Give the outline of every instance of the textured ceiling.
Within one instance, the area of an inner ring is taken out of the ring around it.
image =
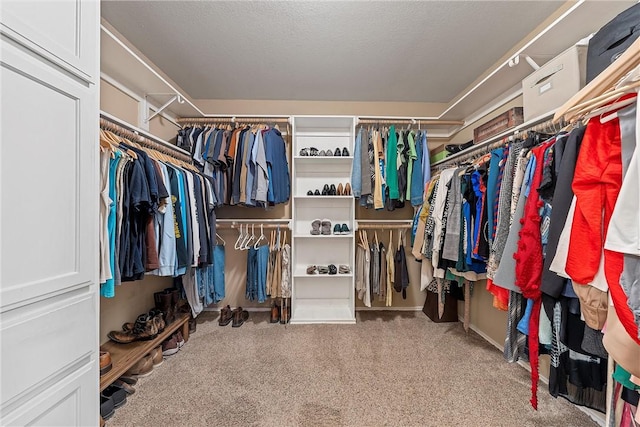
[[[292,1],[102,1],[102,16],[158,66],[194,99],[238,99],[449,102],[565,2],[559,1]]]

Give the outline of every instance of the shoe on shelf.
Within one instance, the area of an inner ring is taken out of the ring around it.
[[[334,264],[330,264],[328,267],[329,272],[328,273],[329,275],[333,275],[337,274],[337,268]]]
[[[234,310],[233,315],[233,322],[232,327],[239,327],[241,326],[248,320],[249,316],[249,312],[245,310],[242,309],[242,307],[239,307]]]
[[[274,300],[274,302],[271,308],[270,323],[277,323],[280,321],[281,311],[280,307]]]
[[[313,194],[313,195],[318,196],[322,195],[321,194],[319,190],[317,189],[316,189]]]
[[[312,196],[314,194],[312,190],[310,190],[307,192],[307,196]]]
[[[473,146],[473,140],[472,140],[465,143],[456,145],[452,144],[448,145],[445,146],[445,150],[452,154],[454,154],[463,151],[468,148],[472,146]]]
[[[146,355],[135,364],[127,371],[125,373],[122,377],[132,377],[136,378],[145,377],[151,374],[153,370],[153,360],[150,355]]]
[[[333,184],[331,184],[329,191],[329,195],[333,196],[337,195],[337,190],[335,185]]]
[[[99,360],[100,371],[100,375],[104,375],[112,369],[112,363],[110,353],[106,351],[100,351]]]
[[[176,342],[178,343],[179,348],[181,348],[185,345],[185,341],[181,331],[179,329],[176,333],[175,331]]]
[[[147,314],[141,314],[136,320],[133,326],[132,330],[122,331],[112,331],[108,333],[108,337],[113,341],[123,344],[127,344],[136,341],[148,340],[153,339],[157,336],[158,332],[156,320]]]
[[[346,235],[350,234],[350,230],[348,226],[346,224],[342,224],[341,227],[341,234]]]
[[[335,156],[340,156],[342,155],[341,152],[340,148],[336,148],[333,154]]]
[[[331,149],[327,149],[325,152],[325,156],[332,157],[333,155],[333,153]]]
[[[330,271],[329,270],[328,266],[318,266],[318,270],[319,274],[326,274]]]
[[[312,221],[311,226],[312,228],[310,232],[311,235],[317,235],[321,234],[321,227],[322,221],[319,219],[314,219],[316,220]]]
[[[317,272],[317,267],[314,265],[309,265],[308,267],[307,265],[306,272],[308,274],[316,274]]]
[[[162,355],[167,357],[176,354],[179,350],[180,348],[176,339],[176,335],[174,334],[162,343]]]
[[[113,382],[113,384],[123,388],[122,389],[129,395],[134,394],[135,392],[135,388],[131,385],[124,381],[120,379],[119,379]]]
[[[220,311],[219,324],[219,326],[226,326],[232,321],[233,313],[229,305],[225,306],[227,307],[223,307]]]
[[[352,196],[351,189],[352,191],[350,183],[346,183],[344,189],[344,195],[350,196],[351,194]]]
[[[342,183],[339,183],[337,189],[336,193],[340,196],[344,195],[344,188]]]
[[[302,156],[309,156],[310,154],[309,149],[307,148],[302,148],[300,151],[299,155]]]
[[[321,234],[324,235],[331,235],[331,221],[327,219],[323,219],[321,223]]]
[[[100,395],[100,415],[103,420],[107,420],[113,416],[115,412],[115,407],[113,399]]]
[[[153,367],[155,368],[163,364],[164,361],[162,353],[162,347],[160,344],[159,346],[155,347],[150,353],[153,363]]]
[[[327,184],[325,184],[323,188],[322,193],[323,196],[328,195],[329,195],[330,189],[329,185]]]
[[[148,316],[152,318],[154,321],[159,333],[163,332],[164,328],[165,328],[164,313],[158,309],[154,308],[148,312]],[[135,324],[134,322],[127,322],[123,324],[122,329],[125,332],[129,332],[133,331]]]
[[[113,384],[106,388],[101,392],[101,396],[112,399],[114,404],[114,408],[118,408],[125,404],[127,400],[127,394],[123,387]]]
[[[350,155],[348,150],[347,147],[344,147],[342,151],[342,156],[344,157],[348,157]]]
[[[350,274],[351,272],[351,270],[349,266],[347,265],[339,265],[338,268],[338,272],[341,274]]]
[[[325,150],[320,150],[317,155],[322,157],[326,156],[326,154]]]
[[[314,147],[310,147],[309,150],[310,157],[311,156],[318,156],[318,149]]]
[[[341,229],[341,225],[336,223],[334,226],[333,230],[333,234],[335,235],[339,235],[342,234]]]

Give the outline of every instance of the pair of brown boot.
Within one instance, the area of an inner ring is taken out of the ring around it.
[[[150,340],[155,338],[158,334],[164,330],[165,326],[165,322],[163,318],[163,313],[158,310],[154,309],[147,313],[139,315],[135,322],[128,322],[123,324],[122,331],[112,331],[107,334],[112,341],[123,344],[127,344],[136,341]]]
[[[232,327],[239,327],[243,325],[245,321],[247,321],[249,317],[249,312],[241,307],[238,307],[234,310],[231,309],[229,305],[222,308],[220,312],[219,325],[222,326],[226,326],[230,323],[232,323]]]
[[[282,306],[280,306],[275,301],[271,309],[270,323],[277,323],[284,324],[289,323],[291,316],[291,309],[290,302],[286,299],[282,299]]]

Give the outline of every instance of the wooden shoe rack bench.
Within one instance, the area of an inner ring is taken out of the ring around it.
[[[152,349],[158,346],[180,328],[185,342],[189,340],[189,331],[188,322],[190,317],[189,314],[180,314],[175,321],[165,327],[164,331],[158,335],[153,340],[139,341],[127,344],[121,344],[110,341],[101,346],[101,350],[109,352],[112,360],[112,369],[108,372],[100,377],[100,391],[102,391],[110,385],[146,355],[150,353]]]

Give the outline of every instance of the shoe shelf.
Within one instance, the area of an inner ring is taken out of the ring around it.
[[[137,341],[127,344],[121,344],[110,341],[102,345],[99,349],[110,352],[112,364],[112,369],[100,377],[100,391],[102,391],[120,377],[154,348],[160,345],[175,332],[180,329],[184,338],[185,342],[189,340],[189,330],[188,323],[190,316],[189,314],[180,314],[175,321],[165,327],[162,333],[159,333],[153,340]]]
[[[338,273],[333,275],[328,274],[318,274],[320,273],[308,274],[306,272],[306,265],[300,265],[295,268],[294,273],[294,277],[314,279],[331,278],[349,278],[353,276],[353,273],[342,274]],[[340,266],[337,264],[333,264],[337,267]],[[319,265],[324,265],[323,263]]]
[[[292,315],[291,324],[325,324],[329,323],[340,324],[351,324],[355,323],[355,317],[352,315],[352,311],[348,300],[339,303],[333,300],[319,301],[312,300],[310,301],[300,299],[293,308]]]
[[[294,160],[297,165],[312,165],[310,166],[329,164],[344,164],[350,166],[353,161],[353,156],[294,156]]]
[[[313,200],[317,199],[318,200],[326,199],[331,200],[343,200],[354,199],[353,195],[311,195],[313,196],[305,195],[297,195],[293,197],[296,199],[302,200],[306,199]]]
[[[354,265],[355,244],[353,229],[355,218],[355,198],[351,195],[308,195],[309,190],[322,192],[326,185],[345,188],[350,183],[353,160],[353,144],[355,137],[355,123],[353,117],[341,116],[294,116],[293,131],[293,202],[292,209],[293,237],[292,312],[291,323],[355,323],[354,276],[352,272],[345,274],[306,274],[306,268],[310,265]],[[311,147],[321,150],[347,149],[349,156],[299,156],[301,150]],[[330,221],[331,234],[311,235],[312,223],[317,220]],[[350,231],[346,234],[333,234],[334,226],[346,224]]]
[[[335,234],[327,235],[322,235],[300,234],[296,234],[295,233],[294,238],[307,238],[318,239],[345,238],[349,238],[353,236],[353,234],[351,233],[347,235],[339,235]]]

